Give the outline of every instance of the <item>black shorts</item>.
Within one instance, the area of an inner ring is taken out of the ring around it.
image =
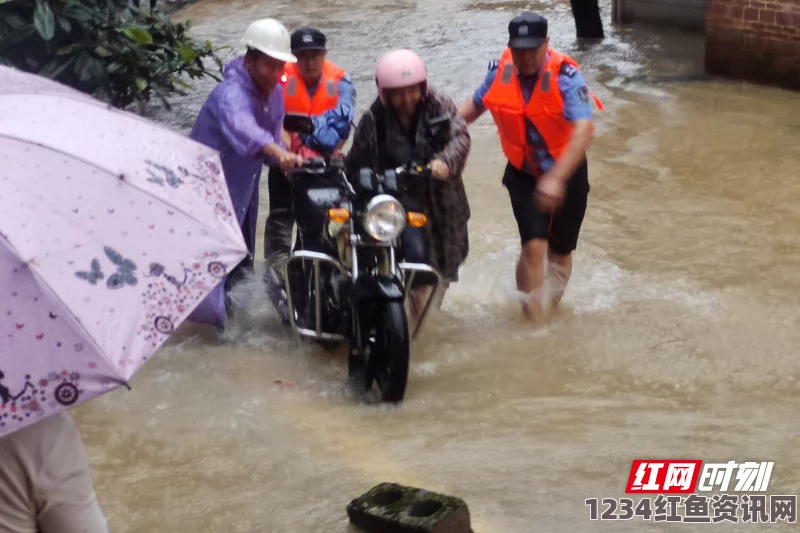
[[[568,255],[576,249],[579,235],[586,209],[589,190],[588,173],[588,164],[585,159],[568,182],[565,201],[560,209],[553,214],[542,212],[534,205],[534,195],[536,184],[536,178],[518,170],[509,163],[506,168],[503,178],[503,183],[508,190],[513,210],[517,222],[522,245],[534,239],[546,239],[552,252],[561,255]]]

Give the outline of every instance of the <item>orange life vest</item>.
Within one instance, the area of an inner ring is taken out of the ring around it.
[[[511,55],[511,50],[507,48],[502,54],[495,79],[489,90],[483,98],[483,104],[491,113],[497,126],[502,148],[509,162],[519,170],[536,174],[535,167],[529,160],[531,151],[527,138],[525,118],[528,118],[541,135],[552,157],[558,161],[570,142],[574,127],[572,123],[564,117],[565,105],[557,83],[562,66],[565,62],[577,69],[579,65],[573,59],[552,49],[548,49],[549,57],[538,77],[532,94],[526,106]],[[603,108],[602,102],[593,94],[589,93],[601,111]]]
[[[284,105],[286,113],[295,113],[319,116],[338,105],[338,83],[345,75],[344,71],[329,61],[325,59],[322,71],[322,75],[313,98],[310,97],[308,90],[299,74],[296,64],[286,64],[282,81],[284,85]]]

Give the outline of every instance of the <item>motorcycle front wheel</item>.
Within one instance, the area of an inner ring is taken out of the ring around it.
[[[370,341],[370,365],[381,393],[381,401],[398,403],[403,401],[406,389],[409,371],[410,351],[409,331],[405,308],[402,301],[387,301],[382,305],[375,323],[374,337]]]

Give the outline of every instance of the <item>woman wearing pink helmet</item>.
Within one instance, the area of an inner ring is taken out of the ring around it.
[[[376,67],[376,80],[379,96],[359,121],[346,162],[348,173],[354,176],[363,168],[386,170],[411,163],[429,166],[434,179],[422,184],[416,177],[403,184],[405,192],[399,199],[406,205],[412,205],[415,211],[421,210],[428,216],[429,224],[424,228],[407,227],[403,237],[405,261],[431,264],[443,275],[446,287],[458,280],[458,269],[467,257],[469,247],[467,225],[470,215],[470,209],[461,175],[466,163],[471,146],[471,140],[466,124],[458,113],[455,103],[447,96],[428,86],[426,66],[419,56],[410,50],[395,50],[383,56]],[[412,313],[417,316],[429,293],[432,280],[421,279],[412,299]],[[444,128],[444,135],[433,135],[433,124],[444,117],[450,125]]]

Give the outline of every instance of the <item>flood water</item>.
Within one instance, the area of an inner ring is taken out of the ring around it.
[[[427,61],[432,83],[460,102],[482,82],[489,61],[498,57],[506,41],[508,19],[525,8],[540,11],[550,19],[551,46],[574,57],[606,109],[596,115],[597,135],[590,152],[591,193],[574,271],[561,314],[539,329],[522,324],[513,282],[519,241],[507,194],[500,182],[504,161],[489,114],[471,127],[473,145],[465,178],[473,214],[470,224],[471,252],[457,283],[414,347],[407,399],[400,409],[358,403],[345,390],[346,358],[297,341],[282,327],[255,285],[245,312],[224,339],[190,324],[134,378],[132,391],[120,390],[74,410],[89,449],[99,498],[115,533],[166,532],[349,533],[346,504],[379,482],[396,481],[459,496],[469,504],[475,533],[704,530],[710,526],[645,522],[591,522],[584,498],[622,497],[633,458],[775,461],[769,494],[800,494],[800,361],[797,350],[800,339],[800,94],[702,77],[703,36],[638,26],[611,28],[609,0],[602,3],[608,37],[599,44],[578,44],[568,1],[508,2],[445,0],[203,1],[178,14],[193,21],[195,36],[239,49],[239,37],[251,20],[274,15],[292,28],[312,22],[329,36],[330,58],[351,73],[357,86],[359,115],[374,100],[373,68],[382,53],[396,47],[413,47]],[[158,119],[187,134],[214,82],[203,82]],[[727,531],[796,531],[796,525],[721,525]],[[264,173],[261,220],[268,208]]]

